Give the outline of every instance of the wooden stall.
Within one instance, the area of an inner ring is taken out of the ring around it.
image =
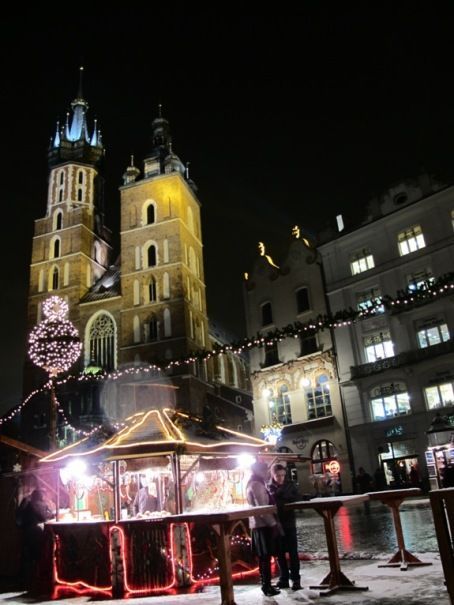
[[[122,428],[110,436],[100,431],[64,449],[52,453],[41,460],[41,464],[53,467],[66,488],[65,502],[58,502],[56,520],[46,526],[54,547],[53,565],[56,587],[134,595],[161,592],[191,584],[217,581],[219,574],[216,531],[211,525],[181,521],[181,514],[210,514],[217,511],[236,511],[246,507],[246,485],[250,475],[249,467],[258,456],[267,455],[268,442],[205,421],[195,416],[169,409],[140,412],[128,418]],[[247,525],[241,517],[232,529],[231,541],[233,573],[240,575],[255,572],[255,563],[251,555]]]

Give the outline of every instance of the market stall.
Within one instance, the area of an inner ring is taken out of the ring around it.
[[[132,594],[159,592],[199,582],[212,582],[218,579],[217,540],[216,532],[210,524],[198,523],[196,530],[191,523],[181,521],[181,513],[212,513],[216,511],[238,510],[247,506],[246,485],[250,475],[249,468],[258,455],[266,455],[269,446],[265,441],[239,433],[186,413],[165,409],[138,413],[126,419],[124,427],[110,436],[100,432],[45,457],[40,464],[53,466],[66,489],[66,499],[57,503],[56,521],[48,524],[54,544],[54,577],[57,586]],[[256,567],[250,553],[248,530],[241,519],[232,532],[232,559],[234,574],[252,573]]]

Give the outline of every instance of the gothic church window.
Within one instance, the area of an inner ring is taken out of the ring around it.
[[[77,199],[77,201],[81,202],[83,198],[83,193],[81,188],[78,188]]]
[[[147,341],[148,340],[153,341],[153,340],[157,340],[159,335],[158,328],[158,322],[155,316],[151,315],[148,322],[148,330],[149,332]]]
[[[116,330],[115,323],[112,317],[105,312],[101,312],[90,321],[87,325],[88,346],[86,350],[86,365],[92,365],[103,368],[105,370],[109,371],[115,368],[116,350]]]
[[[59,288],[59,271],[58,267],[54,266],[50,271],[49,288],[47,289],[51,290],[55,290]]]
[[[146,215],[146,224],[149,225],[155,223],[155,209],[154,204],[150,203],[147,208]]]
[[[157,265],[157,252],[156,247],[154,244],[150,244],[146,250],[146,255],[145,259],[146,263],[145,267],[153,267]]]
[[[152,276],[148,285],[147,291],[148,289],[148,300],[151,304],[151,302],[156,302],[157,300],[157,292],[156,281]]]
[[[54,213],[53,218],[53,230],[61,230],[63,225],[63,213],[59,210],[58,210]]]
[[[53,242],[53,254],[52,258],[59,258],[60,256],[60,245],[61,243],[59,238],[56,238]]]

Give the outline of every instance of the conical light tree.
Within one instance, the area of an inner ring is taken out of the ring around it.
[[[69,310],[68,303],[58,296],[52,296],[43,302],[43,313],[46,318],[34,327],[29,337],[29,356],[34,363],[49,373],[51,388],[50,437],[51,447],[56,447],[57,412],[57,403],[55,393],[54,379],[60,373],[68,370],[77,360],[80,356],[82,346],[77,328],[66,318]]]

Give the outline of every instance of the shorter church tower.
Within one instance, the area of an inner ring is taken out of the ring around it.
[[[139,171],[132,163],[125,172],[124,185],[121,189],[121,287],[123,298],[120,355],[123,362],[143,361],[152,362],[158,359],[175,359],[197,349],[208,348],[208,327],[203,264],[200,205],[195,193],[195,186],[187,177],[187,172],[179,158],[173,153],[169,122],[162,116],[159,108],[159,115],[152,123],[152,149],[145,159],[143,179],[138,179]]]

